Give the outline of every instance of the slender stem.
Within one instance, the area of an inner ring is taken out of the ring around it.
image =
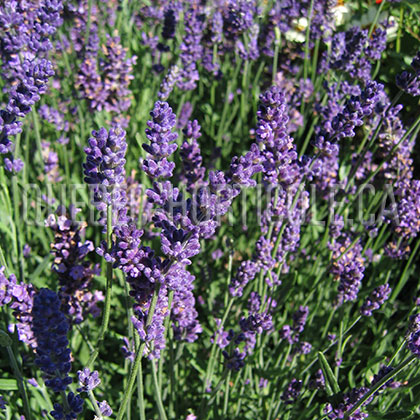
[[[403,28],[404,11],[404,7],[402,5],[400,9],[400,14],[399,19],[397,36],[396,43],[396,52],[399,53],[401,49],[401,36]]]
[[[386,0],[383,0],[380,4],[376,13],[373,21],[370,27],[368,35],[368,39],[370,39],[374,30],[376,26],[381,12],[383,7],[386,2]]]
[[[353,327],[359,322],[362,317],[359,315],[353,322],[344,332],[342,336],[343,340],[344,339]],[[308,371],[313,364],[315,364],[318,359],[316,356],[303,370],[301,374],[303,375],[304,373]],[[338,339],[336,339],[328,346],[323,350],[321,352],[324,354],[331,348],[337,344],[338,343]]]
[[[142,360],[144,350],[146,345],[144,340],[140,345],[137,350],[136,355],[131,371],[128,383],[124,391],[123,401],[121,403],[117,416],[117,420],[121,420],[125,414],[127,403],[131,395],[137,375],[139,371],[139,366]],[[145,328],[146,332],[152,321],[158,298],[160,287],[160,283],[156,283],[156,287],[153,295],[149,310]]]
[[[7,274],[9,272],[5,258],[3,251],[0,245],[0,265],[4,267],[5,267],[6,273]]]
[[[405,284],[407,279],[407,273],[409,268],[410,268],[414,258],[418,251],[420,244],[420,239],[418,240],[417,240],[416,244],[409,258],[398,283],[394,289],[391,296],[390,301],[393,302],[397,297],[401,291]]]
[[[43,160],[42,149],[43,151],[42,145],[40,132],[38,118],[37,112],[36,111],[34,107],[32,110],[33,125],[34,123],[35,138],[39,154],[40,163],[42,166]]]
[[[113,276],[113,271],[112,262],[107,262],[106,281],[106,289],[104,311],[100,330],[95,350],[91,355],[88,361],[87,365],[91,370],[94,363],[99,353],[99,348],[104,338],[107,331],[109,322],[111,305],[112,290]],[[107,209],[107,228],[106,233],[107,251],[110,251],[112,244],[112,206],[108,204]]]
[[[167,420],[167,416],[166,416],[161,397],[161,393],[159,387],[157,375],[157,371],[156,364],[154,360],[152,360],[152,370],[153,382],[155,390],[155,394],[159,415],[160,420]]]
[[[394,360],[397,356],[405,344],[407,340],[407,338],[405,338],[398,347],[394,353],[389,361],[388,365],[391,365]]]
[[[207,369],[203,386],[203,395],[200,410],[203,408],[205,391],[209,380],[212,376],[213,372],[215,355],[216,351],[218,334],[217,331],[214,337],[210,355],[209,362],[207,366]],[[222,330],[233,303],[233,299],[231,298],[220,325],[217,330],[221,331]]]
[[[226,418],[228,409],[229,395],[230,379],[231,375],[231,371],[229,371],[227,376],[226,379],[225,391],[224,400],[223,414],[224,418]]]
[[[314,0],[311,0],[310,7],[309,7],[307,23],[305,40],[304,63],[304,72],[303,77],[305,82],[308,76],[309,64],[309,49],[310,35],[312,16],[313,12]],[[303,100],[302,103],[304,102]]]
[[[352,408],[345,413],[344,419],[349,419],[352,414],[366,401],[380,389],[388,381],[399,373],[407,366],[417,359],[417,356],[412,355],[400,364],[394,369],[386,375],[371,388]]]
[[[19,278],[21,283],[25,282],[24,281],[24,261],[22,249],[23,249],[21,227],[19,211],[19,202],[18,198],[19,196],[19,192],[17,180],[17,176],[13,174],[12,181],[13,200],[14,208],[14,221],[16,238],[17,250],[16,248],[17,253],[17,257],[19,264]]]
[[[32,420],[31,412],[23,379],[14,354],[13,350],[11,346],[6,346],[11,365],[15,376],[17,381],[18,387],[22,397],[25,415],[28,420]]]
[[[89,399],[93,407],[98,420],[102,420],[103,418],[101,411],[99,407],[95,398],[92,390],[89,390],[88,393]]]
[[[274,30],[275,32],[275,46],[273,59],[272,76],[272,84],[274,84],[276,75],[277,73],[278,59],[278,55],[281,42],[281,35],[280,31],[277,26],[276,26]]]

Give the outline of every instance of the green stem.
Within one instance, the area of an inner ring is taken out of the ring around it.
[[[229,395],[230,380],[231,376],[231,371],[229,371],[227,376],[226,379],[225,393],[224,397],[224,401],[223,414],[224,418],[226,418],[228,409]]]
[[[410,268],[414,258],[417,253],[418,250],[420,245],[420,238],[416,243],[415,247],[411,253],[409,258],[398,283],[396,287],[394,289],[391,296],[390,301],[393,302],[397,297],[401,291],[405,284],[407,280],[407,273],[409,268]]]
[[[418,358],[416,357],[418,356],[412,355],[400,364],[394,369],[386,375],[371,388],[352,408],[345,413],[344,419],[349,419],[352,414],[361,407],[362,404],[366,401],[380,389],[387,382],[402,371],[406,367]]]
[[[146,345],[144,340],[140,345],[136,352],[136,356],[131,370],[129,380],[127,385],[124,390],[124,395],[117,416],[117,420],[122,420],[123,417],[126,410],[127,403],[131,395],[137,375],[139,371],[139,367],[142,360],[144,350]],[[153,295],[149,310],[145,328],[146,332],[152,321],[158,298],[160,287],[160,283],[156,283],[156,287]]]
[[[32,111],[32,115],[34,127],[35,135],[36,142],[39,154],[40,162],[41,166],[43,164],[42,147],[40,131],[39,126],[38,117],[35,108],[33,108]]]
[[[17,253],[17,257],[19,265],[19,278],[21,283],[24,283],[24,259],[22,249],[23,251],[22,238],[21,227],[19,209],[19,199],[18,201],[19,193],[17,181],[17,176],[13,174],[12,181],[13,200],[14,208],[14,221],[16,238],[17,250],[16,248]]]
[[[95,350],[91,355],[88,361],[87,365],[91,370],[94,363],[99,353],[99,349],[100,345],[104,339],[105,335],[107,331],[110,317],[111,301],[112,294],[113,272],[112,262],[107,262],[106,281],[106,289],[104,311],[100,330]],[[107,209],[107,226],[106,235],[107,251],[110,251],[112,244],[112,206],[108,204]]]
[[[166,343],[166,338],[168,333],[170,322],[171,310],[174,293],[174,291],[170,289],[168,296],[168,313],[166,314],[166,318],[164,324],[164,340]],[[161,394],[162,385],[163,367],[164,353],[164,349],[163,349],[160,356],[159,360],[158,377],[158,381],[159,391]]]
[[[383,0],[380,4],[376,13],[373,21],[370,27],[368,35],[368,39],[370,39],[374,30],[376,26],[381,12],[383,7],[386,2],[386,0]]]
[[[160,420],[167,420],[167,416],[166,416],[162,401],[161,394],[159,387],[157,375],[157,371],[156,364],[154,360],[152,360],[152,370],[153,382],[155,390],[155,395],[159,413],[159,416]]]
[[[210,355],[209,362],[207,366],[207,369],[203,386],[203,397],[201,405],[205,404],[204,403],[204,399],[205,391],[207,387],[207,384],[213,373],[215,355],[216,351],[218,334],[216,332],[213,342]],[[222,330],[233,303],[233,299],[231,298],[229,302],[228,306],[223,317],[220,325],[217,330]]]
[[[275,45],[273,61],[272,74],[272,83],[274,86],[275,78],[277,73],[278,59],[279,50],[281,42],[281,35],[280,31],[277,26],[276,26],[274,30],[275,32]]]
[[[23,379],[14,354],[13,350],[11,346],[6,346],[11,365],[16,379],[17,381],[18,387],[22,397],[25,415],[28,420],[32,420],[31,412],[24,383],[23,384]]]
[[[88,393],[89,399],[93,407],[98,420],[102,420],[103,419],[101,411],[99,407],[95,398],[92,390],[89,390]]]

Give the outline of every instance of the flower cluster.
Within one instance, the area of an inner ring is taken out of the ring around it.
[[[88,254],[94,250],[93,242],[89,241],[82,241],[81,237],[84,233],[87,224],[75,221],[76,213],[81,210],[70,206],[68,212],[63,206],[59,206],[55,214],[51,214],[46,221],[46,226],[50,228],[54,231],[54,241],[51,246],[54,259],[52,267],[52,271],[56,273],[58,277],[60,286],[59,295],[62,305],[61,307],[64,313],[68,315],[72,321],[77,324],[83,321],[87,314],[91,314],[95,317],[100,315],[100,310],[96,303],[105,299],[100,291],[91,292],[93,276],[100,274],[99,265],[93,266],[86,258]]]
[[[93,137],[89,138],[89,146],[85,148],[86,157],[86,161],[83,165],[85,177],[85,182],[91,185],[93,192],[93,203],[99,211],[101,216],[100,222],[106,229],[107,209],[110,206],[112,214],[112,226],[126,222],[126,195],[124,186],[125,182],[125,170],[124,168],[127,145],[125,137],[125,131],[119,126],[115,126],[108,131],[104,128],[92,132]]]
[[[388,298],[391,292],[391,289],[387,283],[374,289],[370,295],[362,305],[361,310],[362,315],[367,316],[371,316],[373,310],[378,310]]]
[[[17,321],[16,327],[18,334],[19,340],[34,348],[37,346],[37,342],[31,327],[33,301],[33,297],[35,293],[34,287],[30,284],[18,283],[15,274],[10,274],[8,278],[5,274],[5,267],[0,265],[0,306],[10,304],[14,317]],[[9,327],[9,330],[13,331],[15,326],[12,323]]]
[[[60,15],[63,7],[61,1],[55,1],[43,0],[39,2],[30,2],[21,3],[10,0],[6,0],[0,7],[0,37],[2,41],[0,52],[2,63],[2,76],[8,81],[7,86],[8,99],[5,107],[0,110],[0,154],[9,155],[4,160],[6,170],[18,172],[24,167],[22,161],[14,155],[14,144],[10,138],[16,135],[22,131],[22,119],[28,114],[36,103],[40,100],[40,96],[46,92],[48,80],[54,74],[52,62],[47,59],[48,51],[52,49],[51,37],[62,22]]]
[[[45,384],[55,392],[65,392],[72,380],[69,376],[71,368],[70,350],[68,344],[67,334],[69,330],[69,324],[64,314],[60,309],[61,303],[56,293],[49,289],[42,288],[34,295],[32,313],[32,330],[37,341],[36,356],[35,363],[43,371]],[[63,420],[67,418],[76,418],[78,414],[82,412],[83,406],[83,399],[72,392],[68,392],[66,396],[66,403],[62,406],[59,402],[54,404],[54,411],[51,412],[52,417],[57,420]]]

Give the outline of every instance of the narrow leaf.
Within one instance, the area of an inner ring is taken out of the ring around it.
[[[323,353],[322,352],[318,352],[318,359],[320,363],[321,368],[323,372],[324,377],[327,383],[334,394],[336,394],[340,393],[340,389],[336,378],[330,366]]]

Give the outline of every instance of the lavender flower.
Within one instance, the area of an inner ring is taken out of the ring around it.
[[[92,373],[88,367],[78,371],[78,377],[79,383],[81,386],[81,388],[78,388],[78,392],[87,392],[92,390],[98,386],[100,384],[101,380],[100,380],[98,371],[93,371]]]
[[[309,308],[306,306],[300,306],[298,311],[295,312],[293,316],[293,330],[297,333],[301,333],[304,329],[309,312]]]
[[[32,318],[31,314],[33,305],[33,296],[35,292],[33,286],[30,284],[18,284],[15,274],[11,274],[7,278],[4,273],[6,267],[0,266],[0,307],[9,304],[13,311],[13,315],[17,321],[17,329],[19,340],[22,341],[32,347],[35,348],[37,344],[31,327],[31,322]],[[13,331],[15,325],[9,325],[9,330]]]
[[[395,369],[390,366],[386,366],[386,365],[381,367],[378,373],[374,375],[372,380],[371,385],[372,386],[379,382],[381,379],[394,370]],[[397,381],[396,381],[392,378],[384,384],[384,386],[380,389],[389,388],[394,389],[400,387],[401,383]]]
[[[230,353],[226,352],[228,351],[223,351],[222,354],[224,356],[225,360],[226,369],[238,371],[245,365],[244,360],[246,356],[246,353],[242,352],[237,348],[236,348]]]
[[[98,401],[98,405],[102,415],[107,417],[111,416],[113,412],[111,408],[107,402],[107,401],[103,400],[105,401],[99,402]]]
[[[64,314],[60,310],[60,302],[56,293],[49,289],[44,288],[34,295],[32,313],[32,329],[37,341],[37,355],[35,362],[44,373],[44,378],[45,384],[56,392],[65,391],[67,387],[72,381],[68,374],[71,368],[70,354],[71,352],[68,346],[67,334],[69,329],[69,325]]]
[[[199,74],[197,68],[197,61],[202,58],[203,50],[201,43],[201,39],[204,27],[204,15],[198,13],[197,9],[192,8],[187,10],[184,17],[185,27],[185,35],[182,43],[180,47],[181,54],[180,55],[182,66],[181,80],[177,84],[181,90],[192,90],[196,88],[196,83],[199,79]]]
[[[93,137],[89,138],[89,146],[85,149],[86,157],[86,161],[83,165],[85,177],[85,182],[91,185],[94,194],[93,199],[93,203],[99,211],[101,216],[100,222],[105,228],[106,224],[106,218],[107,206],[111,206],[112,210],[112,225],[115,226],[126,221],[126,195],[123,186],[125,182],[125,170],[124,168],[127,145],[125,138],[125,131],[118,126],[115,126],[108,131],[104,128],[92,132]]]
[[[167,100],[170,94],[177,83],[180,77],[180,69],[178,66],[174,65],[169,70],[167,74],[162,82],[160,86],[160,89],[158,93],[158,98],[161,100]]]
[[[312,389],[324,389],[325,387],[325,379],[323,373],[321,369],[318,369],[314,376],[311,379],[308,385],[309,388]]]
[[[53,403],[54,410],[50,413],[52,417],[56,420],[61,420],[76,419],[78,415],[83,411],[83,404],[84,402],[80,395],[76,395],[72,392],[69,392],[66,397],[66,403],[64,408],[60,403]]]
[[[379,309],[382,304],[387,300],[391,292],[391,288],[390,288],[388,283],[380,286],[374,289],[371,294],[366,300],[363,304],[361,311],[362,315],[367,316],[371,316],[373,310]]]
[[[420,230],[419,217],[420,219],[420,180],[410,179],[412,180],[406,180],[401,189],[397,191],[399,198],[396,209],[396,217],[391,220],[392,224],[392,228],[396,235],[396,238],[391,240],[386,249],[388,255],[395,258],[402,258],[410,252],[410,247],[407,240],[416,236]]]
[[[134,77],[132,74],[132,69],[136,62],[137,57],[126,58],[127,49],[123,48],[118,37],[111,37],[107,35],[107,39],[106,43],[103,47],[103,51],[105,56],[102,62],[100,62],[100,66],[102,73],[101,75],[103,87],[107,94],[104,106],[105,110],[112,112],[118,115],[128,110],[131,104],[131,92],[129,89],[129,83]]]
[[[179,114],[176,126],[176,128],[181,129],[183,129],[187,124],[192,114],[193,109],[193,105],[188,101],[186,101],[183,105]]]
[[[416,97],[420,95],[420,51],[412,61],[411,66],[415,73],[407,72],[409,71],[404,71],[396,77],[396,83],[399,88],[411,95]]]
[[[3,65],[2,74],[6,80],[8,99],[5,108],[0,111],[0,154],[6,154],[10,155],[5,160],[5,170],[19,172],[23,167],[23,162],[12,155],[15,147],[9,137],[22,132],[22,122],[18,119],[26,116],[45,91],[48,80],[54,73],[51,62],[47,58],[47,53],[52,47],[50,39],[62,22],[60,15],[63,6],[60,0],[53,2],[44,0],[32,5],[21,4],[10,0],[6,0],[0,7],[0,37],[2,41],[2,47],[0,53]]]
[[[55,215],[51,214],[46,221],[46,226],[50,227],[55,233],[54,241],[52,244],[52,252],[54,256],[52,271],[58,275],[60,287],[59,292],[63,312],[70,316],[71,320],[77,324],[81,322],[88,313],[97,316],[101,313],[97,303],[104,299],[101,292],[91,292],[93,276],[100,274],[99,265],[92,267],[92,264],[86,260],[86,256],[95,249],[91,241],[82,242],[81,238],[87,225],[86,223],[79,223],[75,221],[75,216],[79,210],[70,205],[68,212],[63,206],[59,206]]]
[[[281,398],[285,403],[286,404],[290,404],[294,403],[295,400],[297,400],[300,394],[302,387],[303,384],[301,380],[298,380],[294,378],[288,385],[287,389],[282,394]]]
[[[352,301],[356,299],[360,286],[362,280],[364,276],[364,259],[362,256],[362,246],[359,239],[347,252],[346,250],[352,243],[352,242],[349,236],[345,234],[333,243],[332,247],[333,255],[334,260],[332,264],[331,272],[340,283],[338,287],[338,294],[336,300],[336,304],[339,306],[346,301]]]
[[[343,401],[339,403],[337,407],[333,408],[331,404],[327,404],[324,410],[324,413],[327,414],[329,419],[339,419],[344,418],[344,413],[352,408],[357,402],[369,389],[362,387],[353,389],[349,392],[343,394]],[[368,414],[364,413],[360,407],[349,418],[349,420],[360,420],[368,417]],[[368,405],[372,398],[371,398],[362,405]]]
[[[187,190],[191,192],[195,188],[202,185],[205,173],[205,169],[202,165],[202,160],[201,151],[197,139],[201,136],[200,127],[196,119],[192,122],[188,122],[187,126],[183,131],[186,138],[182,144],[180,150],[180,154],[183,166],[183,171],[182,176],[187,185]]]
[[[177,145],[172,143],[177,139],[178,135],[172,131],[175,125],[175,115],[167,102],[156,102],[153,110],[150,114],[153,119],[148,122],[148,128],[146,131],[146,135],[150,142],[150,145],[144,143],[143,148],[152,156],[142,162],[142,169],[152,178],[171,178],[175,166],[174,162],[170,162],[166,159],[177,149]]]
[[[167,40],[168,39],[173,39],[175,35],[176,25],[176,17],[175,12],[173,8],[168,8],[164,13],[164,22],[162,32],[162,37]]]
[[[259,267],[255,262],[251,261],[243,261],[238,269],[236,274],[233,278],[229,287],[229,291],[232,296],[242,296],[243,290],[246,285],[255,278],[256,275],[259,271]]]
[[[410,334],[410,335],[408,343],[408,349],[416,356],[420,358],[420,330],[419,330],[415,332]]]

